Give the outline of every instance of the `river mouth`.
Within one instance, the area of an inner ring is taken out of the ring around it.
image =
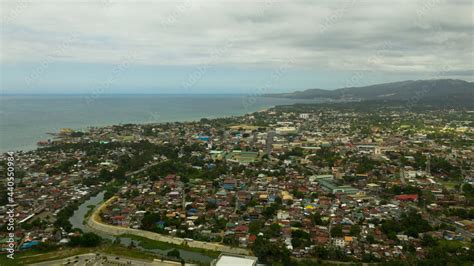
[[[69,220],[72,225],[72,228],[78,228],[85,232],[93,232],[84,222],[84,218],[90,211],[91,206],[97,206],[104,201],[104,196],[105,192],[101,192],[94,196],[90,197],[89,199],[82,203]],[[137,239],[133,239],[129,237],[125,237],[121,236],[118,237],[94,231],[97,234],[103,238],[112,241],[112,242],[118,240],[121,245],[126,246],[130,246],[133,241],[133,246],[137,249],[146,252],[150,252],[159,255],[163,256],[167,256],[168,252],[175,248],[165,249],[146,249],[141,246],[141,240]],[[210,256],[205,255],[198,252],[192,251],[176,248],[179,252],[181,258],[187,261],[190,261],[207,264],[210,264],[214,258]]]

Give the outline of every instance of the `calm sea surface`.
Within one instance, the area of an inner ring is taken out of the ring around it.
[[[201,118],[212,118],[239,115],[260,110],[281,104],[289,104],[303,101],[295,100],[257,97],[253,98],[243,95],[101,95],[94,98],[83,95],[10,95],[1,97],[0,106],[0,152],[12,150],[31,150],[36,148],[36,141],[52,138],[46,132],[57,132],[62,128],[85,129],[91,126],[102,126],[129,123],[147,123],[197,120]]]

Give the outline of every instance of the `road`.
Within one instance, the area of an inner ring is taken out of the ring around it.
[[[250,255],[250,251],[246,249],[233,247],[217,243],[206,242],[193,240],[192,242],[181,238],[165,235],[143,230],[110,225],[101,221],[100,212],[118,198],[114,196],[98,207],[94,211],[87,221],[87,226],[94,231],[104,234],[115,236],[126,234],[130,234],[162,242],[178,245],[183,245],[185,244],[190,247],[223,252],[241,255]]]
[[[145,166],[142,168],[138,170],[128,173],[125,174],[126,177],[130,177],[137,174],[147,170],[151,167],[152,167],[160,163],[162,161],[157,161],[159,162],[155,162]]]
[[[274,131],[270,131],[267,133],[266,148],[266,152],[269,156],[271,154],[272,148],[272,147],[274,140],[273,141],[275,134],[276,136],[276,132]]]
[[[182,265],[178,262],[168,261],[149,261],[107,254],[95,254],[89,253],[87,254],[83,254],[62,259],[32,264],[32,265],[39,266],[65,265],[78,266],[91,266],[114,265],[127,265],[150,266],[171,266]]]
[[[430,221],[433,221],[438,224],[447,223],[455,227],[456,228],[456,232],[460,234],[467,240],[469,240],[474,239],[474,234],[457,224],[455,224],[451,222],[445,222],[440,219],[437,217],[435,217],[428,212],[429,211],[424,210],[424,214],[425,212],[428,216]]]

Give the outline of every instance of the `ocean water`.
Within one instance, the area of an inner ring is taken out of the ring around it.
[[[290,104],[303,101],[298,100],[257,97],[242,95],[99,95],[93,96],[79,95],[2,95],[0,101],[0,152],[21,150],[25,151],[35,149],[37,141],[52,138],[47,132],[57,132],[62,128],[71,128],[79,130],[92,126],[102,126],[129,123],[148,123],[198,120],[202,118],[212,118],[239,115],[260,110],[282,104]]]

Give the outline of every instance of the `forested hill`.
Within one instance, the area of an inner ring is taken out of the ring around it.
[[[264,95],[267,97],[290,98],[295,99],[326,99],[330,101],[350,101],[381,100],[408,101],[428,103],[449,103],[472,104],[474,101],[474,82],[469,82],[461,80],[447,79],[439,79],[437,80],[413,80],[379,84],[361,87],[354,87],[342,88],[334,90],[310,89],[303,91],[298,91],[290,93],[270,94]]]

